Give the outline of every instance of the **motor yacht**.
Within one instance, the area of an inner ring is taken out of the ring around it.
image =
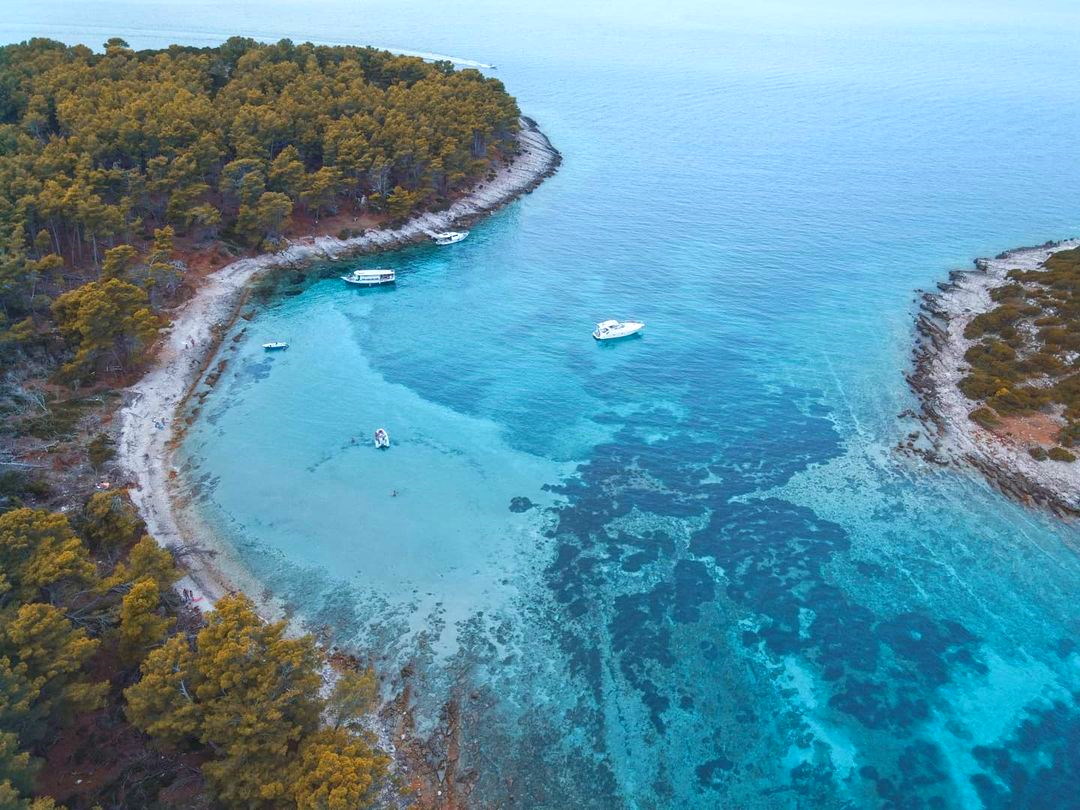
[[[592,334],[595,339],[600,340],[607,340],[625,337],[635,334],[641,331],[645,326],[644,322],[630,321],[606,320],[597,324],[595,329]]]
[[[443,232],[435,232],[430,234],[435,244],[442,246],[454,244],[463,240],[469,235],[469,231],[447,231]]]

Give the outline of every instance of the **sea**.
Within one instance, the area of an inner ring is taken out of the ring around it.
[[[425,245],[284,277],[227,339],[226,366],[180,450],[184,484],[195,511],[293,618],[375,664],[388,693],[409,679],[420,734],[437,731],[452,701],[461,738],[460,775],[476,808],[1080,808],[1080,534],[1075,526],[1009,501],[971,470],[934,466],[903,448],[926,439],[908,383],[918,297],[978,256],[1080,234],[1080,53],[1076,2],[702,0],[374,1],[39,0],[9,5],[0,22],[2,42],[44,36],[96,46],[117,35],[137,48],[219,43],[229,35],[375,46],[451,60],[501,79],[565,157],[558,174],[448,247]],[[336,278],[354,267],[394,267],[395,287],[359,291]],[[644,320],[643,334],[623,341],[595,342],[593,324],[607,318]],[[376,452],[371,433],[386,427],[393,447]],[[288,352],[264,353],[266,340],[288,340]]]

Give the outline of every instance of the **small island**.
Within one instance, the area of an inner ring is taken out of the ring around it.
[[[1023,502],[1045,506],[1062,515],[1080,515],[1080,468],[1075,447],[1080,440],[1080,240],[1071,240],[1005,252],[992,259],[977,259],[975,271],[955,272],[937,293],[924,294],[918,322],[919,338],[910,382],[922,401],[924,420],[935,428],[935,461],[971,463],[1006,493]]]

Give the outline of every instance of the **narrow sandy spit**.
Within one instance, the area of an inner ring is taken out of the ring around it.
[[[995,307],[989,291],[1008,282],[1006,276],[1010,269],[1036,269],[1054,252],[1080,246],[1080,238],[1065,241],[1009,251],[991,259],[975,260],[976,270],[952,272],[949,282],[939,285],[939,293],[925,293],[918,321],[919,338],[914,353],[915,367],[909,381],[922,402],[924,422],[933,431],[937,463],[974,466],[1006,494],[1026,504],[1046,507],[1063,516],[1080,516],[1080,464],[1033,460],[1024,443],[997,436],[967,418],[977,404],[962,394],[958,386],[969,368],[963,356],[974,342],[964,337],[965,326],[977,315]]]
[[[325,237],[296,241],[280,252],[235,261],[207,277],[199,291],[174,314],[168,333],[163,337],[154,366],[128,392],[119,416],[118,460],[134,485],[130,493],[150,532],[163,546],[177,548],[194,545],[214,550],[214,538],[204,535],[202,530],[187,524],[175,500],[173,455],[182,406],[209,369],[219,348],[221,336],[236,317],[252,280],[266,270],[391,249],[427,239],[429,231],[439,231],[470,223],[532,190],[556,170],[562,158],[532,120],[522,117],[518,157],[445,211],[417,216],[397,229],[375,231],[347,240]],[[199,607],[206,608],[231,589],[249,589],[256,585],[230,564],[227,575],[211,554],[186,554],[182,559],[187,575],[176,587],[189,590]]]

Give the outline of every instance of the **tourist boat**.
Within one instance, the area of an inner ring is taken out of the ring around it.
[[[598,340],[606,340],[626,337],[640,332],[645,326],[644,322],[628,321],[606,320],[597,324],[596,328],[593,332],[593,337]]]
[[[378,428],[374,434],[374,446],[379,449],[384,448],[389,448],[390,444],[390,440],[387,431],[383,428]]]
[[[382,268],[377,269],[355,270],[351,273],[340,278],[347,283],[362,286],[374,286],[393,283],[396,281],[396,271],[392,269]]]
[[[281,350],[286,349],[290,346],[287,342],[281,341],[274,341],[262,344],[263,348],[268,351],[275,350]]]
[[[469,235],[469,231],[446,231],[444,232],[436,232],[430,234],[435,244],[442,246],[449,245],[462,241]]]

